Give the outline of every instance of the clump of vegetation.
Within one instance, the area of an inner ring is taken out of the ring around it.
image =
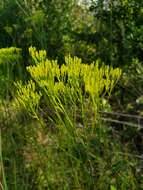
[[[84,0],[23,0],[0,0],[0,106],[0,190],[33,190],[78,189],[85,190],[89,189],[110,190],[143,190],[143,132],[142,128],[143,114],[143,82],[142,78],[143,70],[142,62],[143,44],[142,32],[143,10],[143,2],[139,0],[122,0],[110,1],[100,0],[96,1]]]
[[[99,189],[125,189],[129,188],[133,189],[140,188],[140,179],[136,170],[132,169],[138,166],[138,159],[130,156],[130,150],[128,146],[124,146],[120,140],[120,136],[113,131],[109,126],[100,120],[99,110],[104,109],[102,98],[108,99],[114,86],[121,76],[121,70],[118,68],[114,69],[110,67],[103,65],[99,67],[98,62],[88,65],[83,64],[81,59],[75,57],[73,58],[69,56],[65,57],[65,63],[59,66],[56,61],[46,59],[45,51],[38,51],[34,48],[30,48],[30,53],[34,61],[33,65],[26,68],[32,77],[26,85],[21,82],[16,83],[17,89],[17,94],[14,101],[14,109],[18,108],[19,112],[23,112],[30,122],[24,128],[20,126],[21,131],[25,134],[22,155],[24,161],[23,166],[28,174],[28,178],[32,179],[32,183],[28,185],[29,189],[33,188],[44,189],[68,189],[72,188],[87,189],[93,189],[96,187]],[[22,142],[20,138],[18,139]]]
[[[50,60],[46,59],[46,51],[36,51],[35,48],[30,48],[30,52],[35,64],[35,65],[26,67],[31,76],[32,80],[26,85],[22,86],[21,82],[17,82],[16,86],[18,86],[16,101],[22,105],[23,105],[24,109],[30,112],[35,117],[41,98],[44,102],[44,106],[53,111],[62,123],[60,123],[66,125],[63,117],[72,126],[76,126],[76,115],[82,116],[81,118],[81,122],[88,126],[90,121],[87,121],[87,112],[91,112],[92,117],[93,120],[97,120],[98,111],[102,103],[101,99],[105,97],[108,98],[110,95],[112,90],[119,79],[121,75],[121,70],[118,68],[114,69],[111,67],[103,65],[99,67],[98,61],[89,65],[87,64],[83,64],[81,59],[75,57],[73,58],[69,56],[65,56],[65,63],[60,66],[58,65],[57,61]],[[45,112],[42,107],[39,107],[41,111]],[[37,92],[35,91],[37,87]]]

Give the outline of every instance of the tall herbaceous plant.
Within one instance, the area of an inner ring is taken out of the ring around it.
[[[15,105],[24,113],[28,113],[31,119],[31,125],[25,127],[27,135],[27,148],[24,153],[26,162],[26,168],[31,172],[35,174],[35,182],[39,189],[86,189],[111,189],[117,186],[120,189],[135,189],[136,181],[133,172],[130,159],[122,154],[124,151],[118,138],[112,134],[111,128],[100,120],[100,116],[99,111],[105,108],[111,93],[115,85],[120,78],[122,71],[118,68],[114,69],[98,62],[87,64],[82,63],[81,59],[69,55],[65,57],[65,62],[60,66],[56,60],[51,60],[47,59],[45,50],[38,51],[31,47],[29,50],[32,60],[31,65],[27,67],[30,77],[29,81],[24,84],[21,82],[16,83],[17,91],[15,98]]]
[[[20,82],[16,84],[18,86],[16,99],[17,105],[23,106],[23,109],[27,110],[31,116],[35,117],[45,125],[43,118],[41,113],[47,111],[47,117],[59,126],[71,127],[75,127],[79,125],[85,127],[91,126],[95,127],[96,122],[99,115],[98,114],[99,109],[102,107],[102,102],[103,98],[108,98],[115,85],[119,79],[121,75],[121,69],[118,68],[114,69],[111,67],[103,65],[99,66],[98,60],[94,63],[90,64],[84,64],[80,58],[74,57],[73,58],[69,55],[65,57],[65,62],[60,67],[56,60],[50,60],[46,58],[46,53],[44,50],[38,51],[34,48],[30,46],[29,51],[32,58],[32,65],[27,67],[27,71],[31,74],[31,79],[28,84],[24,85]],[[52,112],[54,114],[49,114]]]

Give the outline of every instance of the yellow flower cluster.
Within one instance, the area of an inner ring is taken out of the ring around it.
[[[38,107],[41,96],[41,93],[37,93],[36,91],[36,87],[34,82],[31,80],[27,83],[29,84],[23,85],[22,82],[18,82],[15,84],[18,90],[17,91],[16,99],[15,100],[15,104],[16,106],[24,108],[26,111],[27,109],[29,113],[33,114]]]
[[[35,47],[30,47],[29,50],[29,52],[35,64],[38,64],[40,62],[45,61],[47,55],[45,50],[43,50],[37,51]]]
[[[37,52],[35,48],[30,48],[29,50],[32,57],[32,58],[36,58],[36,61],[41,59],[36,66],[29,66],[27,69],[30,73],[33,79],[41,86],[45,86],[49,88],[50,89],[48,90],[53,92],[54,89],[58,90],[67,88],[73,90],[73,86],[75,91],[79,91],[80,90],[75,88],[80,88],[81,86],[85,86],[85,91],[89,93],[92,97],[97,96],[99,96],[104,90],[106,93],[110,93],[116,83],[119,79],[121,75],[121,69],[118,68],[114,69],[111,67],[103,65],[104,66],[99,67],[99,65],[98,61],[89,65],[85,64],[82,63],[82,60],[76,57],[72,58],[70,55],[65,57],[65,64],[63,64],[60,68],[59,66],[57,62],[58,61],[51,61],[47,59],[45,59],[46,54],[45,51],[41,51]],[[55,83],[55,79],[56,77],[57,81]],[[45,62],[43,59],[44,56]]]
[[[61,101],[65,104],[73,102],[75,105],[77,101],[82,102],[85,97],[92,101],[95,109],[97,110],[96,100],[99,100],[100,96],[104,94],[109,95],[120,77],[122,72],[119,68],[114,69],[111,67],[103,65],[99,67],[98,61],[89,65],[87,64],[83,64],[81,59],[76,57],[72,58],[70,55],[65,57],[65,64],[59,66],[56,60],[48,60],[46,57],[46,52],[42,50],[38,52],[36,49],[31,47],[29,48],[30,54],[35,62],[35,64],[26,68],[30,74],[32,78],[35,82],[31,81],[25,86],[21,85],[19,82],[17,86],[18,88],[18,102],[26,108],[28,106],[31,112],[32,109],[37,107],[41,97],[41,93],[42,93],[44,92],[48,98],[51,98],[54,102],[56,109],[59,103],[60,104],[59,108],[63,107]],[[38,87],[39,86],[40,93],[36,93],[35,81]]]
[[[19,48],[13,47],[9,47],[11,48],[1,48],[0,51],[0,64],[3,64],[8,63],[13,64],[18,61],[19,61],[19,60],[21,57],[21,49]]]

